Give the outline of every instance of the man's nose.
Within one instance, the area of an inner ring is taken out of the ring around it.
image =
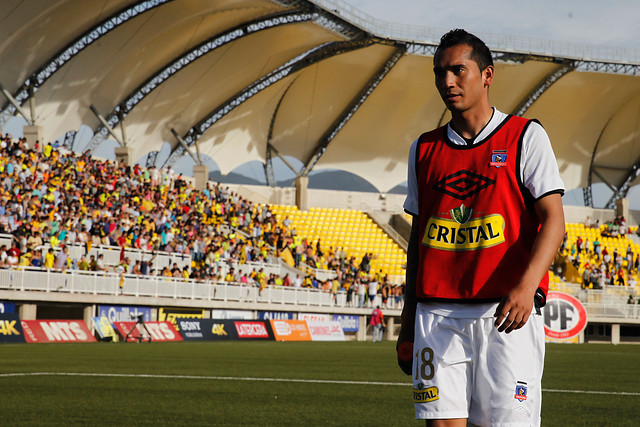
[[[444,86],[448,88],[453,86],[454,84],[454,77],[455,77],[453,73],[449,71],[447,71],[444,76],[443,81]]]

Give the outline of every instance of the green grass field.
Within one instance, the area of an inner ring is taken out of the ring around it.
[[[395,365],[394,343],[373,344],[368,342],[317,343],[243,342],[186,342],[180,343],[124,344],[0,344],[0,388],[4,391],[0,403],[0,425],[129,425],[301,425],[320,426],[329,425],[362,426],[425,425],[414,419],[410,381]],[[576,345],[549,344],[543,387],[543,426],[640,426],[640,346],[632,345],[615,346],[602,344]],[[60,373],[95,374],[99,375],[59,375]],[[49,374],[20,375],[16,373],[45,373]]]

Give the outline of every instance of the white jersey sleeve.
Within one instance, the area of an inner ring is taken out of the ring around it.
[[[565,186],[560,176],[555,156],[548,136],[546,132],[540,124],[536,122],[532,122],[528,128],[523,138],[520,168],[521,166],[521,176],[523,184],[529,191],[535,200],[537,200],[549,194],[556,193],[564,194]]]

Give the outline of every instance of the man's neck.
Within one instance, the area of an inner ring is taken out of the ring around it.
[[[493,109],[488,103],[481,108],[474,109],[461,112],[452,112],[452,120],[451,120],[454,130],[462,137],[466,139],[473,139],[478,135],[491,119],[493,115]]]

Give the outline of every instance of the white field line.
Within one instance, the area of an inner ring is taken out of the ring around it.
[[[235,381],[273,382],[294,383],[338,384],[342,385],[372,385],[409,387],[411,383],[385,382],[361,381],[331,380],[295,379],[279,378],[236,377],[214,376],[174,375],[146,374],[125,374],[103,373],[75,373],[53,372],[34,372],[30,373],[10,373],[0,374],[0,378],[38,376],[66,376],[91,377],[143,378],[160,379],[183,379],[202,380]],[[615,392],[603,391],[575,390],[543,389],[543,392],[554,393],[585,394],[626,396],[640,396],[640,392]]]

